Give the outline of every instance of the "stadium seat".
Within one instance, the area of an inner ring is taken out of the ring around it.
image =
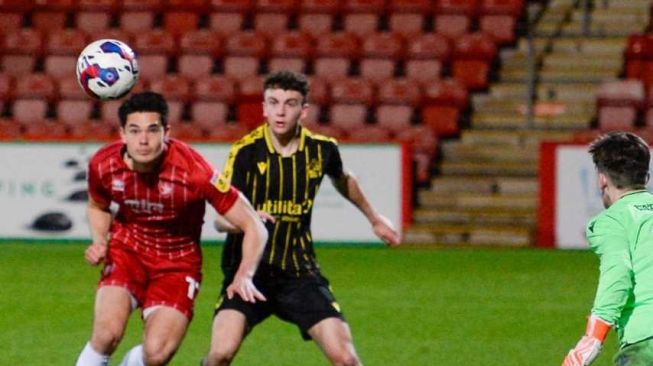
[[[332,125],[343,129],[349,131],[349,129],[365,125],[368,114],[368,108],[366,104],[336,103],[332,103],[329,108],[328,114],[330,123]]]
[[[48,102],[44,99],[21,99],[19,98],[14,101],[11,106],[11,112],[14,119],[18,122],[25,125],[41,121],[46,119],[48,108]]]
[[[86,94],[80,86],[75,75],[68,75],[57,79],[57,94],[59,98],[66,99],[86,99],[90,97]]]
[[[368,80],[360,78],[345,78],[331,82],[331,92],[330,99],[332,103],[340,103],[344,104],[348,103],[353,104],[371,104],[374,100],[374,92],[375,92],[373,84]]]
[[[259,58],[264,57],[267,51],[267,45],[265,37],[257,33],[249,31],[244,31],[232,35],[226,39],[225,47],[227,55],[232,56],[247,56]]]
[[[237,123],[229,123],[221,125],[217,128],[210,129],[208,132],[208,138],[214,141],[232,143],[238,140],[244,136],[248,133],[247,127]]]
[[[249,130],[251,130],[261,125],[264,121],[262,105],[260,102],[244,102],[237,104],[236,109],[237,120],[239,124],[243,126]]]
[[[428,128],[423,126],[413,126],[402,131],[394,138],[411,145],[412,151],[412,155],[415,166],[415,178],[418,183],[425,184],[429,182],[431,175],[431,165],[437,152],[438,144],[438,139],[434,132]]]
[[[479,13],[482,15],[508,15],[514,18],[519,18],[523,10],[525,1],[523,0],[481,0],[480,2]]]
[[[169,67],[169,61],[167,56],[163,54],[143,54],[138,56],[139,74],[140,79],[147,81],[149,81],[164,77],[168,71]]]
[[[208,10],[208,5],[206,0],[167,0],[166,5],[166,12],[174,11],[173,12],[179,11],[190,12],[195,13],[199,15],[205,14]]]
[[[198,141],[205,140],[207,136],[206,132],[202,128],[192,123],[184,122],[180,122],[171,125],[170,132],[171,137],[187,141]]]
[[[454,106],[440,105],[432,105],[423,107],[421,114],[422,124],[430,128],[437,136],[444,137],[449,137],[456,136],[460,130],[459,121],[461,112],[459,108]]]
[[[31,11],[35,7],[34,1],[30,0],[4,0],[0,2],[0,12],[16,12],[25,13]]]
[[[254,26],[254,31],[267,37],[272,38],[276,35],[287,31],[289,23],[289,19],[287,14],[283,13],[256,13],[253,20]]]
[[[311,13],[312,14],[336,14],[340,12],[342,5],[343,1],[339,0],[299,0],[299,13],[307,14]]]
[[[21,12],[0,12],[0,28],[2,34],[15,32],[19,31],[22,27],[25,14]]]
[[[375,114],[376,124],[392,133],[394,135],[407,128],[411,125],[414,112],[414,108],[409,105],[385,104],[380,104],[376,106]]]
[[[437,14],[463,14],[470,17],[474,17],[477,13],[479,8],[478,0],[436,0],[434,3],[434,12]]]
[[[37,57],[30,55],[2,55],[0,58],[0,69],[4,72],[13,76],[18,77],[32,73],[35,69],[37,62]]]
[[[454,106],[460,109],[466,108],[468,104],[468,92],[463,84],[459,81],[455,79],[443,79],[424,85],[422,103],[425,105],[447,105]]]
[[[112,19],[112,15],[107,12],[95,11],[81,11],[75,13],[74,17],[75,21],[76,29],[80,30],[89,34],[94,34],[105,30],[109,28],[111,24]]]
[[[240,32],[243,27],[244,19],[244,15],[239,13],[230,13],[214,12],[209,15],[209,29],[216,32],[222,36],[228,36],[232,34]]]
[[[391,78],[378,84],[378,92],[377,99],[379,103],[418,106],[421,104],[421,89],[419,84],[417,81],[405,78]]]
[[[343,27],[344,31],[355,35],[359,37],[364,37],[372,33],[376,32],[379,27],[379,23],[380,19],[379,15],[375,13],[345,13],[343,21],[344,25]]]
[[[451,49],[449,41],[447,38],[441,35],[433,33],[425,33],[412,39],[407,43],[406,58],[410,59],[431,60],[435,59],[440,61],[445,64],[448,62],[451,55]]]
[[[71,139],[87,141],[107,141],[116,139],[118,136],[118,130],[117,125],[109,124],[104,121],[91,120],[87,120],[81,122],[67,125],[68,131],[68,135]]]
[[[349,0],[343,1],[342,8],[342,12],[346,14],[351,13],[372,13],[380,15],[386,12],[385,4],[385,0]]]
[[[184,111],[185,106],[183,102],[178,100],[167,100],[168,108],[168,120],[171,125],[176,125],[180,123],[183,119]]]
[[[604,131],[626,130],[625,131],[631,130],[635,127],[635,123],[637,116],[637,109],[632,106],[601,106],[598,110],[598,128]]]
[[[252,76],[258,75],[260,67],[260,59],[256,57],[244,56],[226,56],[223,61],[223,65],[224,75],[238,80],[242,80]]]
[[[63,78],[70,76],[74,76],[76,73],[76,65],[77,57],[70,55],[50,55],[45,57],[44,62],[44,72],[51,77],[57,79],[57,80]]]
[[[192,94],[191,91],[191,84],[189,80],[182,75],[172,74],[168,73],[162,77],[150,80],[149,86],[149,90],[162,94],[167,100],[172,100],[181,101],[185,103],[189,101]]]
[[[116,12],[122,8],[122,2],[117,1],[113,0],[77,0],[76,9],[83,11],[102,12],[109,14]]]
[[[486,89],[489,85],[489,76],[490,66],[494,59],[497,53],[497,47],[489,37],[481,33],[471,33],[463,36],[458,39],[454,51],[452,66],[452,74],[454,78],[461,81],[469,90],[481,90]]]
[[[193,91],[194,99],[198,101],[221,101],[230,104],[236,99],[236,86],[234,81],[226,77],[214,75],[208,78],[202,78],[195,81],[192,91]]]
[[[239,103],[249,102],[261,104],[262,100],[264,80],[262,76],[250,76],[239,81],[237,91],[237,99]]]
[[[390,132],[386,129],[380,126],[370,125],[366,125],[361,127],[353,127],[347,131],[348,136],[347,141],[355,142],[360,143],[386,143],[391,140],[391,136]]]
[[[119,19],[120,29],[132,35],[139,34],[145,32],[149,32],[153,27],[155,19],[155,13],[151,11],[145,10],[136,10],[132,11],[126,11],[120,14]]]
[[[650,84],[647,72],[648,66],[653,58],[653,36],[645,33],[641,33],[629,35],[626,47],[624,51],[625,61],[625,70],[626,78],[638,78],[644,80],[648,86]]]
[[[247,14],[253,10],[254,6],[254,0],[210,0],[210,4],[211,8],[215,11],[231,13],[235,12],[243,14]]]
[[[307,60],[310,60],[312,53],[312,48],[311,39],[305,34],[297,32],[289,32],[287,33],[282,33],[275,37],[271,46],[270,53],[271,57],[268,62],[268,67],[269,71],[285,69],[291,70],[296,72],[305,73],[307,64]]]
[[[348,33],[339,32],[322,35],[318,38],[315,51],[316,55],[314,62],[314,74],[326,79],[332,80],[344,77],[348,75],[351,67],[352,61],[358,59],[359,44],[357,38]]]
[[[114,39],[122,41],[127,44],[132,45],[132,37],[129,33],[124,30],[120,28],[110,28],[105,30],[98,32],[94,34],[94,38],[99,39]]]
[[[435,82],[425,86],[424,90],[422,114],[422,124],[434,132],[438,136],[453,136],[458,134],[459,130],[459,118],[463,110],[467,108],[468,98],[468,93],[461,82],[452,79]]]
[[[197,80],[209,77],[213,72],[215,66],[214,63],[214,57],[209,55],[189,54],[181,54],[177,59],[177,70],[180,75],[187,77],[193,80]]]
[[[434,23],[435,33],[443,35],[453,41],[467,33],[471,27],[471,19],[467,16],[463,14],[439,14],[435,16]]]
[[[514,43],[516,39],[515,29],[516,25],[516,19],[509,15],[483,15],[479,21],[479,30],[492,38],[497,45],[501,46]]]
[[[388,13],[402,13],[425,14],[430,14],[433,10],[433,2],[429,0],[389,0],[387,5],[388,9]]]
[[[94,101],[89,99],[85,100],[61,100],[56,103],[56,113],[58,121],[70,125],[87,121],[92,115],[94,108]]]
[[[329,84],[327,80],[321,78],[316,76],[309,77],[310,92],[309,90],[309,103],[322,106],[326,106],[330,101],[330,93]]]
[[[78,56],[79,54],[89,42],[89,38],[84,33],[71,29],[66,29],[62,30],[54,30],[46,34],[45,45],[45,55],[57,55]]]
[[[229,105],[223,102],[217,101],[199,101],[192,103],[190,109],[190,117],[194,124],[208,131],[226,122],[229,114]]]
[[[597,93],[598,127],[603,130],[613,130],[633,128],[636,121],[638,110],[643,109],[646,102],[644,85],[641,80],[633,79],[610,81],[601,84]]]
[[[52,78],[42,73],[35,73],[31,74],[28,74],[16,79],[16,85],[15,94],[16,98],[29,98],[51,100],[55,98],[57,89]]]
[[[441,78],[443,67],[442,62],[436,59],[430,60],[425,60],[419,59],[417,60],[407,60],[404,65],[404,71],[407,78],[424,83],[425,84]]]
[[[154,54],[172,56],[177,54],[177,44],[172,34],[162,30],[151,30],[146,32],[136,33],[133,40],[133,50],[139,55],[149,55]]]
[[[159,12],[163,10],[164,6],[164,0],[122,0],[122,7],[123,11],[146,11]]]
[[[267,68],[269,72],[284,70],[287,70],[299,73],[305,74],[307,69],[307,65],[305,59],[300,58],[273,57],[268,60]]]
[[[301,120],[303,125],[311,124],[315,124],[319,123],[322,111],[322,107],[319,105],[311,104],[308,108],[306,114],[306,116]]]
[[[424,16],[420,13],[391,13],[389,16],[389,27],[390,31],[403,37],[409,39],[424,32],[425,24]]]
[[[333,32],[334,18],[334,14],[312,13],[300,13],[297,18],[298,30],[314,38]]]
[[[120,122],[118,112],[119,108],[123,101],[117,100],[110,100],[108,101],[104,101],[100,103],[100,118],[108,124],[111,125],[119,126]]]
[[[5,101],[9,100],[13,98],[14,80],[12,76],[6,73],[0,72],[0,100]],[[1,107],[0,111],[2,111]]]
[[[180,74],[195,80],[200,78],[209,76],[213,72],[214,66],[214,59],[221,56],[223,51],[221,39],[216,32],[208,30],[199,30],[182,35],[180,41],[180,55],[177,60],[177,69]]]
[[[33,57],[38,57],[42,55],[43,51],[43,43],[44,45],[42,34],[40,31],[30,28],[24,28],[17,32],[6,34],[2,41],[2,54],[7,55],[29,55]]]
[[[330,124],[308,123],[302,122],[302,125],[308,129],[312,134],[316,134],[334,138],[338,140],[345,140],[347,133],[343,129],[337,126]]]
[[[163,15],[163,27],[165,31],[176,37],[180,37],[184,34],[198,29],[199,18],[199,14],[191,11],[166,11]]]
[[[60,11],[37,11],[32,14],[32,29],[34,29],[43,32],[48,32],[54,30],[60,30],[65,28],[66,23],[68,15],[66,12]]]
[[[395,74],[396,62],[400,61],[403,57],[403,45],[402,40],[398,35],[391,33],[386,32],[382,33],[374,33],[365,37],[362,46],[362,56],[359,67],[361,76],[367,79],[377,82],[390,78]]]

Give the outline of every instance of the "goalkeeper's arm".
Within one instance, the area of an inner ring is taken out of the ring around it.
[[[588,321],[585,334],[579,341],[574,348],[569,351],[562,364],[564,366],[582,366],[591,364],[601,351],[602,345],[608,333],[612,327],[612,325],[592,314],[589,318]]]

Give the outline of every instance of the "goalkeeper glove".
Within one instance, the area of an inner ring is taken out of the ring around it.
[[[601,351],[602,345],[612,325],[601,319],[593,315],[589,317],[585,334],[576,345],[573,349],[571,349],[563,361],[562,366],[583,366],[591,364]]]

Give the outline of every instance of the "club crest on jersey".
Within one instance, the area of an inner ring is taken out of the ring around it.
[[[224,193],[228,191],[230,187],[230,184],[228,180],[221,174],[217,171],[214,171],[213,175],[210,180],[210,181],[220,192]]]
[[[119,179],[113,179],[112,182],[112,190],[115,191],[120,192],[124,192],[125,188],[125,182]]]
[[[308,163],[307,168],[307,173],[309,178],[318,178],[322,176],[322,170],[321,163],[318,159],[313,159]]]
[[[172,193],[173,189],[173,188],[172,184],[159,182],[158,186],[159,192],[161,195],[162,196],[168,196]]]
[[[267,163],[265,162],[259,162],[258,161],[257,166],[261,175],[265,174],[265,173],[267,169]]]

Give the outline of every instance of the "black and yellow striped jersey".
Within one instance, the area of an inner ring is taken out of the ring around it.
[[[289,157],[283,157],[276,152],[272,144],[267,126],[264,124],[233,144],[223,171],[225,179],[241,191],[250,201],[255,209],[264,211],[276,217],[276,223],[267,225],[269,236],[262,260],[262,265],[274,267],[286,273],[298,276],[304,273],[320,271],[315,256],[310,228],[313,202],[325,174],[338,180],[343,174],[343,165],[335,139],[312,133],[307,129],[300,126],[300,139],[297,151]],[[242,234],[228,234],[222,258],[222,268],[226,276],[232,276],[237,270],[241,257]]]

